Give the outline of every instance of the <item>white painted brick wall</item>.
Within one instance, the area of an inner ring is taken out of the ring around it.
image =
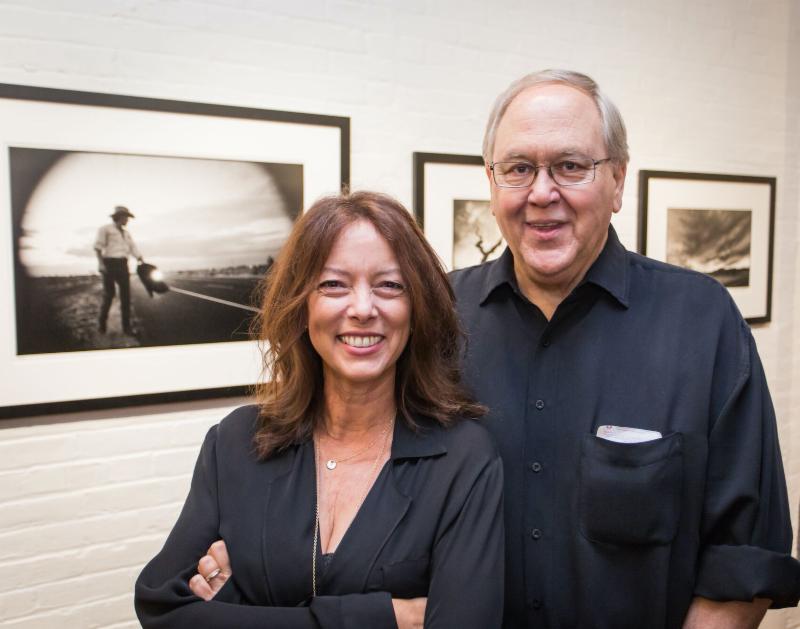
[[[53,418],[11,421],[0,433],[0,546],[3,550],[2,566],[16,576],[0,584],[0,625],[22,628],[134,626],[131,586],[144,561],[159,549],[183,502],[199,444],[208,428],[243,399],[219,402],[143,408],[115,419],[113,412],[67,416],[52,424]]]
[[[471,0],[139,0],[0,0],[0,82],[343,115],[352,117],[352,185],[385,190],[412,205],[411,155],[413,151],[479,153],[484,120],[494,97],[509,81],[527,71],[550,66],[572,67],[593,75],[620,106],[628,124],[632,157],[622,213],[614,220],[627,246],[636,244],[637,170],[644,168],[778,176],[773,322],[755,331],[779,416],[781,438],[795,521],[800,499],[800,313],[800,113],[800,8],[796,0],[688,0],[628,2],[624,0],[497,4]],[[0,429],[0,561],[8,578],[0,580],[0,625],[16,629],[104,627],[133,627],[132,582],[144,562],[160,547],[185,495],[196,452],[205,430],[227,412],[233,400],[6,422]],[[800,628],[799,611],[770,612],[764,628]],[[9,243],[0,243],[0,255],[10,256]]]
[[[794,1],[790,7],[788,23],[789,27],[789,42],[787,54],[787,74],[788,80],[786,106],[787,130],[785,137],[785,167],[784,172],[786,208],[785,215],[794,217],[794,230],[787,221],[786,230],[788,235],[780,240],[785,243],[787,272],[790,281],[784,284],[787,294],[785,309],[782,314],[782,320],[789,330],[791,343],[783,345],[779,352],[779,370],[782,375],[779,392],[784,419],[781,426],[785,466],[791,499],[795,537],[795,556],[800,556],[800,453],[800,350],[800,275],[800,3]],[[795,629],[800,628],[800,610],[785,610],[779,615],[784,625],[775,624],[775,629],[785,627]],[[793,261],[794,272],[787,271]]]

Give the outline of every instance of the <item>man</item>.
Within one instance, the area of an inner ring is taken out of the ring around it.
[[[130,284],[128,264],[128,257],[133,255],[141,265],[143,258],[126,227],[130,218],[136,218],[125,206],[116,206],[112,215],[112,223],[102,226],[98,231],[94,247],[98,260],[98,267],[103,279],[103,299],[99,315],[99,331],[105,334],[107,327],[107,319],[110,307],[115,294],[115,283],[119,288],[119,293],[123,330],[125,334],[135,335],[136,331],[130,325]]]
[[[789,556],[792,535],[774,413],[753,338],[726,290],[711,278],[626,252],[609,222],[621,208],[628,156],[625,127],[618,111],[589,77],[568,71],[546,71],[521,78],[500,95],[489,120],[484,141],[484,156],[491,193],[491,208],[509,248],[498,260],[453,273],[452,280],[467,337],[465,377],[479,400],[492,410],[487,424],[500,447],[505,469],[506,571],[505,627],[644,629],[756,627],[768,606],[792,606],[798,602],[800,564]]]

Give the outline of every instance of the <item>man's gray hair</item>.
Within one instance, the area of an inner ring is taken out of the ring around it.
[[[490,165],[498,126],[508,107],[515,97],[528,88],[536,85],[552,83],[568,85],[585,93],[593,99],[598,109],[601,118],[603,138],[607,149],[607,157],[620,164],[626,164],[629,160],[626,129],[620,113],[616,106],[599,88],[596,82],[588,76],[577,72],[559,69],[548,69],[526,75],[512,83],[496,100],[487,124],[483,142],[483,158],[486,163]]]

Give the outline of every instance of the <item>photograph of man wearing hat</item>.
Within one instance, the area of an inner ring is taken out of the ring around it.
[[[99,332],[105,333],[108,314],[115,294],[115,284],[119,286],[119,294],[124,334],[133,335],[137,332],[130,325],[130,284],[128,264],[128,257],[132,255],[142,264],[143,258],[131,236],[125,227],[129,219],[135,217],[125,206],[116,206],[112,215],[113,222],[102,226],[98,231],[94,247],[97,255],[99,271],[103,279],[103,299],[99,315]]]

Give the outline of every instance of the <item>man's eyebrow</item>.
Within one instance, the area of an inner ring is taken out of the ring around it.
[[[588,157],[589,153],[584,149],[574,148],[570,147],[559,152],[556,156],[557,158],[570,157]]]
[[[509,154],[503,158],[503,161],[511,161],[515,160],[530,161],[528,157],[524,154],[515,152]]]
[[[566,147],[552,154],[551,160],[568,156],[577,156],[586,157],[588,154],[584,149],[575,147]],[[515,151],[504,156],[503,159],[497,161],[519,161],[532,162],[528,154]]]

